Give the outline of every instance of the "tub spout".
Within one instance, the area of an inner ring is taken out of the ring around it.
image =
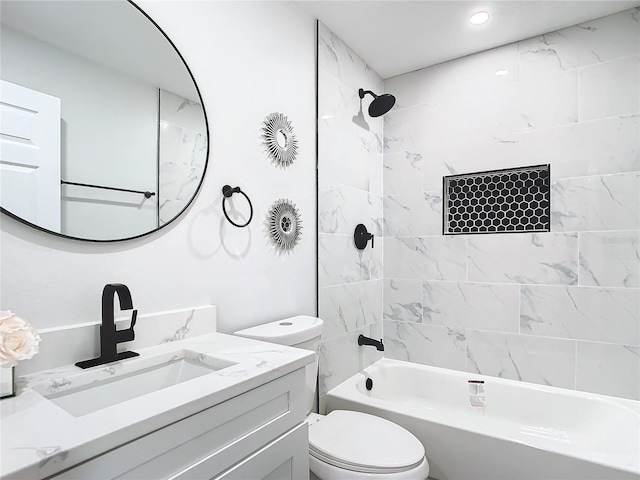
[[[361,334],[360,334],[358,338],[358,345],[361,346],[365,345],[374,346],[379,351],[384,351],[384,346],[382,340],[382,339],[379,341],[365,336]]]

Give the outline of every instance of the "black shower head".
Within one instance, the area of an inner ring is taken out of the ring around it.
[[[395,97],[390,94],[383,94],[378,96],[371,91],[360,88],[359,91],[359,96],[362,100],[366,94],[373,95],[374,99],[369,106],[368,112],[371,117],[378,117],[383,115],[387,113],[394,105],[396,101]]]

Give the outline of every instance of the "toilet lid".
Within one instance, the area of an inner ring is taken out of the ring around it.
[[[408,470],[420,464],[425,456],[424,447],[416,437],[404,428],[383,418],[359,412],[336,410],[331,412],[320,421],[309,426],[310,453],[317,458],[328,463],[343,468],[368,473],[396,473]]]

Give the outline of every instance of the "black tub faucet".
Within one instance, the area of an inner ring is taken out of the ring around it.
[[[384,351],[384,346],[382,340],[382,339],[379,341],[365,336],[361,334],[360,334],[358,338],[358,345],[361,346],[365,345],[374,346],[379,351]]]
[[[75,365],[81,368],[87,368],[137,356],[140,354],[131,351],[117,352],[117,344],[134,340],[135,336],[134,329],[137,317],[137,310],[134,309],[132,313],[131,324],[129,328],[121,330],[116,329],[114,317],[114,298],[117,293],[121,310],[129,310],[133,309],[131,294],[127,286],[123,284],[106,284],[102,293],[102,323],[100,329],[100,357],[75,363]]]

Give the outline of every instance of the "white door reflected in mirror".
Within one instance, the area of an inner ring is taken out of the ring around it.
[[[60,231],[61,214],[60,153],[60,115],[61,107],[59,98],[2,80],[1,84],[0,97],[0,173],[1,185],[0,204],[9,211],[32,223],[53,231]]]

